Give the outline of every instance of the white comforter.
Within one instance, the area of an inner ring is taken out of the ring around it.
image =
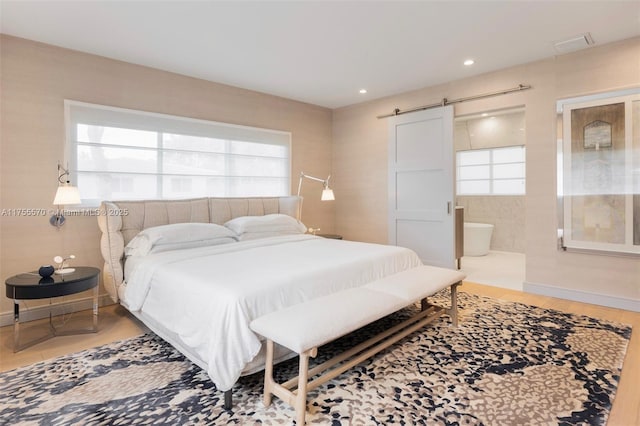
[[[207,373],[220,390],[229,390],[239,377],[245,365],[257,355],[261,346],[260,339],[248,327],[253,319],[275,310],[347,288],[359,286],[379,278],[423,264],[413,251],[398,247],[327,239],[308,235],[289,235],[208,247],[163,252],[139,258],[128,258],[125,272],[126,286],[121,293],[125,305],[132,311],[141,311],[175,334],[207,364]]]

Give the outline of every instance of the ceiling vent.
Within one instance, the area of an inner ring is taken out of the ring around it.
[[[586,48],[595,44],[589,32],[581,35],[562,41],[556,42],[554,46],[556,50],[559,54],[563,54],[572,52],[580,50]]]

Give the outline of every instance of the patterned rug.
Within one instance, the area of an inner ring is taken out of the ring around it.
[[[445,316],[309,394],[308,424],[336,425],[411,424],[446,425],[542,425],[605,424],[616,389],[631,329],[627,326],[575,315],[460,293],[461,320],[459,328],[452,328]],[[159,424],[178,425],[218,424],[293,424],[294,410],[276,398],[269,408],[262,407],[262,373],[242,378],[234,389],[234,406],[230,412],[223,409],[222,397],[204,372],[155,335],[145,335],[0,374],[0,424],[91,425]],[[410,314],[414,309],[407,309],[320,349],[320,361]],[[294,375],[297,369],[297,359],[276,366],[277,379]],[[448,295],[442,293],[436,297],[445,302]]]

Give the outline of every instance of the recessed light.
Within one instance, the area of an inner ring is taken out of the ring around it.
[[[361,94],[366,94],[367,92],[367,90],[365,89],[360,89],[359,92]]]
[[[481,116],[484,117],[488,116],[488,113],[482,113]]]
[[[469,66],[474,64],[474,60],[472,59],[469,59],[465,60],[463,64],[466,66]]]

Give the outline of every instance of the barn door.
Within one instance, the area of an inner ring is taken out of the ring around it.
[[[455,230],[454,226],[455,206],[454,151],[453,142],[453,106],[447,106],[395,116],[389,119],[389,244],[410,248],[416,252],[425,264],[455,269]]]

